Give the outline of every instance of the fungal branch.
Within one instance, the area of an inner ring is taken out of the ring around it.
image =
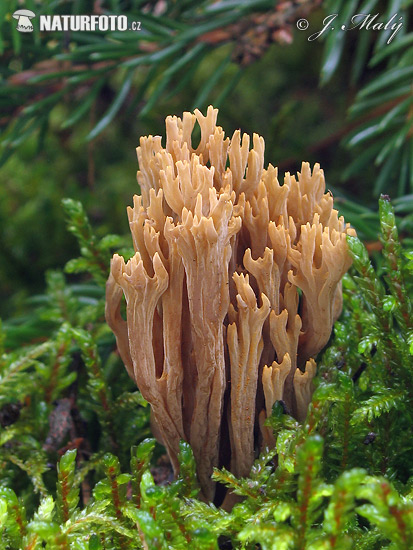
[[[225,465],[237,476],[247,476],[259,447],[275,444],[263,422],[277,400],[283,400],[287,408],[299,421],[303,421],[312,395],[312,380],[316,371],[315,355],[326,345],[334,323],[341,311],[341,278],[352,262],[347,251],[346,235],[355,233],[334,210],[332,196],[326,193],[323,172],[317,163],[312,170],[305,162],[297,178],[286,173],[283,186],[279,184],[277,169],[270,165],[264,169],[264,140],[254,133],[251,150],[249,136],[236,131],[230,140],[216,124],[218,111],[210,106],[205,117],[200,111],[166,119],[166,147],[159,136],[142,137],[137,152],[140,169],[137,176],[142,195],[136,196],[127,213],[136,254],[126,263],[118,254],[113,257],[107,288],[106,319],[116,336],[118,348],[127,370],[152,408],[153,423],[176,471],[180,438],[191,444],[197,464],[197,471],[204,498],[213,501],[215,488],[211,476],[214,467]],[[192,132],[196,122],[201,128],[201,137],[197,148],[192,143]],[[120,313],[122,295],[126,297],[127,315],[125,322]]]

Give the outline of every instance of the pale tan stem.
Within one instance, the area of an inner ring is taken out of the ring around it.
[[[235,322],[229,325],[227,331],[227,338],[231,369],[230,420],[229,425],[232,455],[231,456],[231,472],[240,477],[248,475],[252,466],[254,458],[254,441],[255,401],[257,390],[259,363],[263,347],[262,328],[270,310],[270,302],[265,294],[261,294],[262,306],[258,309],[254,292],[249,284],[248,276],[234,274],[234,279],[238,290],[237,299],[238,313],[234,312]]]

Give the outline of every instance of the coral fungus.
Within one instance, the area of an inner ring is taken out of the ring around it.
[[[167,117],[165,149],[159,136],[142,137],[137,152],[139,163],[138,180],[141,190],[128,214],[136,254],[127,263],[115,253],[107,286],[107,321],[117,337],[119,351],[129,373],[152,408],[154,423],[174,467],[178,468],[179,440],[184,439],[191,444],[197,464],[198,477],[205,498],[213,499],[215,489],[210,477],[214,467],[225,463],[236,476],[248,475],[257,449],[273,442],[263,421],[270,414],[275,401],[282,399],[290,412],[301,422],[305,417],[312,392],[312,379],[316,370],[314,358],[327,342],[342,306],[341,278],[351,264],[345,236],[354,232],[333,207],[333,198],[325,189],[323,172],[317,163],[312,172],[308,163],[303,163],[297,178],[287,173],[283,185],[279,185],[277,169],[271,165],[264,169],[264,139],[254,133],[252,150],[249,136],[236,130],[230,140],[216,123],[218,111],[209,106],[206,117],[199,111],[183,113],[183,118]],[[198,147],[193,148],[191,134],[197,121],[202,134]],[[120,313],[122,294],[126,297],[127,317],[125,322]]]

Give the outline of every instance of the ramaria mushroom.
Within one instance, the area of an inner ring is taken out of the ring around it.
[[[237,130],[230,141],[216,124],[218,110],[209,107],[205,117],[198,111],[166,119],[166,148],[158,135],[141,138],[137,152],[139,163],[138,179],[142,195],[134,197],[134,206],[127,211],[136,255],[126,263],[120,256],[114,255],[107,287],[106,318],[116,336],[119,352],[129,373],[152,408],[153,425],[166,448],[176,473],[180,438],[189,441],[194,453],[202,494],[206,500],[213,500],[215,488],[211,476],[214,467],[226,466],[237,476],[247,476],[256,454],[262,446],[276,444],[265,422],[276,401],[282,400],[287,408],[300,422],[304,421],[312,393],[312,380],[316,371],[315,356],[325,345],[341,309],[341,279],[351,262],[347,250],[346,235],[355,233],[334,210],[332,195],[325,192],[324,174],[317,164],[313,170],[304,162],[297,178],[286,173],[283,186],[279,184],[277,169],[270,165],[264,170],[264,140],[255,134],[251,151],[249,137]],[[192,145],[192,132],[196,122],[201,128],[201,137],[197,148]],[[120,314],[122,295],[126,297],[126,322]]]
[[[35,13],[33,11],[26,9],[19,9],[13,13],[12,17],[18,20],[18,23],[16,29],[21,32],[33,32],[33,27],[31,19],[35,17]]]

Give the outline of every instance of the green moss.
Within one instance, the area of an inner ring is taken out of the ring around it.
[[[344,283],[344,310],[333,337],[319,364],[315,391],[306,420],[300,425],[277,402],[268,423],[277,441],[275,450],[264,450],[252,468],[249,478],[237,479],[225,469],[215,471],[214,479],[240,497],[230,513],[199,500],[193,455],[187,443],[181,443],[179,478],[167,485],[156,485],[150,468],[156,442],[145,438],[149,433],[149,408],[128,379],[116,352],[114,339],[104,321],[104,300],[103,289],[111,247],[120,245],[118,237],[97,239],[80,203],[65,201],[69,227],[79,240],[82,257],[69,263],[69,272],[88,272],[90,280],[69,285],[62,272],[49,273],[47,293],[33,305],[32,319],[47,321],[42,333],[36,332],[30,345],[26,325],[3,327],[4,350],[0,368],[0,467],[0,523],[2,548],[161,549],[319,549],[382,548],[410,550],[413,544],[413,444],[409,433],[413,422],[412,285],[410,256],[401,250],[392,205],[385,196],[379,201],[383,246],[380,277],[371,262],[364,245],[355,237],[347,238],[355,267]]]

